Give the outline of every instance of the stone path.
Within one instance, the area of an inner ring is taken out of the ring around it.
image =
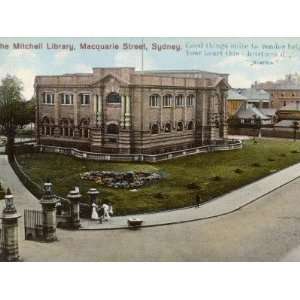
[[[41,209],[39,202],[23,185],[10,166],[6,155],[0,155],[0,180],[3,187],[7,188],[9,187],[15,199],[15,204],[19,214],[23,215],[24,209]],[[1,212],[4,206],[4,200],[0,201],[0,210]],[[23,218],[20,218],[19,221],[23,229]],[[24,230],[20,230],[21,234],[22,238],[24,234]]]

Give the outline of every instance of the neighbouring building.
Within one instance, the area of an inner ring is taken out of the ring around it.
[[[271,125],[274,123],[275,119],[275,111],[274,109],[273,115],[270,116],[270,112],[265,112],[261,109],[258,108],[253,105],[248,105],[245,107],[241,107],[235,115],[234,117],[238,120],[241,127],[246,126],[255,126],[259,125],[263,126],[267,125]]]
[[[290,103],[283,107],[278,110],[277,113],[279,120],[300,120],[300,101],[298,101]]]
[[[248,89],[233,89],[229,90],[228,94],[227,109],[232,113],[228,113],[228,117],[230,118],[230,122],[232,126],[256,126],[259,121],[261,125],[270,125],[274,123],[276,119],[276,109],[270,108],[271,102],[269,93],[268,93],[263,90],[257,90],[254,88],[250,88]]]
[[[228,92],[227,103],[227,111],[228,117],[231,117],[236,114],[240,107],[246,102],[247,102],[247,98],[239,93],[239,91],[234,89],[230,89]]]
[[[226,114],[226,102],[227,92],[230,87],[228,83],[228,74],[222,74],[193,70],[167,71],[148,71],[140,72],[132,68],[93,68],[93,72],[84,74],[68,74],[52,76],[36,76],[35,81],[35,92],[37,99],[37,116],[36,120],[38,140],[40,144],[74,147],[94,152],[115,153],[160,153],[177,150],[200,145],[207,145],[226,138],[227,134]]]
[[[240,95],[244,96],[247,100],[247,105],[252,105],[255,107],[260,109],[265,108],[270,108],[271,106],[271,97],[269,93],[264,90],[251,87],[252,88],[240,89],[237,90]]]
[[[290,74],[286,75],[284,79],[279,80],[275,81],[269,81],[260,83],[256,82],[254,83],[253,87],[263,89],[269,93],[270,93],[272,106],[274,108],[279,109],[289,104],[294,103],[300,100],[300,75],[296,73],[294,74]]]

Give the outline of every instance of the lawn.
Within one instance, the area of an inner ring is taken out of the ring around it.
[[[86,191],[93,186],[100,190],[99,200],[111,202],[117,215],[157,211],[177,208],[194,205],[196,193],[200,195],[201,201],[205,201],[228,192],[300,161],[300,142],[296,142],[284,140],[259,140],[256,144],[251,140],[244,143],[243,149],[230,151],[201,154],[153,164],[141,163],[122,163],[87,161],[57,154],[37,153],[18,155],[17,159],[27,174],[36,182],[42,185],[47,178],[51,179],[56,193],[64,198],[74,186],[79,186],[83,197],[83,201],[87,200]],[[162,180],[155,184],[141,188],[134,192],[128,190],[108,188],[91,181],[80,180],[80,173],[92,170],[129,171],[149,171],[160,172],[164,176]]]

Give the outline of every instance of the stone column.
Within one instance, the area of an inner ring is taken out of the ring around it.
[[[119,152],[122,153],[130,154],[131,152],[131,111],[130,100],[130,96],[124,96],[122,102],[123,102],[125,106],[124,115],[124,127],[121,126],[119,134]]]
[[[89,119],[91,119],[90,126],[92,128],[96,127],[96,99],[97,101],[96,96],[94,93],[91,93],[90,96],[90,114],[91,118]]]
[[[125,128],[130,128],[131,124],[131,113],[130,108],[131,110],[130,100],[130,96],[125,96],[126,98],[125,116]]]
[[[121,97],[121,109],[120,124],[121,128],[124,128],[125,126],[125,107],[126,97],[127,96],[123,95]]]
[[[79,136],[78,119],[78,96],[77,92],[74,92],[73,95],[73,107],[74,111],[73,109],[74,121],[74,138],[79,138],[80,134]]]
[[[186,126],[186,111],[187,97],[186,92],[184,95],[184,101],[183,106],[184,104],[183,111],[183,118],[184,126]]]
[[[55,125],[54,136],[57,137],[60,135],[60,131],[58,125],[59,127],[59,119],[60,119],[59,115],[60,105],[60,100],[59,95],[58,93],[54,93],[54,115]]]
[[[71,203],[71,222],[70,227],[73,229],[78,229],[81,227],[80,220],[80,203],[81,195],[78,190],[74,189],[76,190],[71,190],[67,196]]]
[[[19,239],[18,234],[19,236],[18,220],[21,216],[18,214],[16,209],[14,205],[13,197],[8,189],[5,199],[5,208],[3,209],[1,217],[2,221],[2,242],[0,239],[1,247],[1,260],[6,261],[20,261],[19,252]]]
[[[42,205],[43,225],[43,236],[45,241],[48,242],[52,242],[57,240],[56,233],[56,204],[58,201],[56,197],[53,193],[52,185],[53,184],[48,181],[48,182],[44,183],[44,193],[40,201],[41,207]]]
[[[171,109],[172,123],[172,129],[176,129],[175,118],[175,94],[173,94],[172,97],[172,101],[171,105],[172,105]]]

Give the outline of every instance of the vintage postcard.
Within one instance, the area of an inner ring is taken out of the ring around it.
[[[300,261],[299,185],[300,163],[300,38],[116,38],[0,38],[0,261],[63,261],[113,262],[160,261]]]

